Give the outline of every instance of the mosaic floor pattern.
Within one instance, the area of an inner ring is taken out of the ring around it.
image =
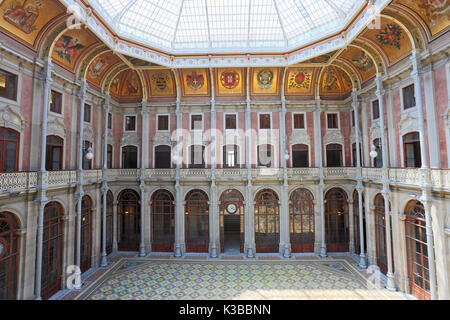
[[[398,292],[391,292],[384,289],[377,289],[371,285],[363,274],[345,260],[336,259],[323,261],[295,260],[286,261],[280,260],[276,261],[240,260],[233,261],[213,260],[196,261],[192,260],[137,258],[127,258],[120,259],[104,273],[81,291],[74,299],[99,300],[133,300],[156,299],[175,300],[179,299],[188,300],[197,300],[293,299],[400,299],[405,298]]]

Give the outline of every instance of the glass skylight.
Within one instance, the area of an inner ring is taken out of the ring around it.
[[[174,53],[252,52],[284,52],[309,43],[341,30],[363,4],[365,0],[88,0],[98,12],[121,37],[127,38]]]

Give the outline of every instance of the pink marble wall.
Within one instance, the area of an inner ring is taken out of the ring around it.
[[[434,78],[436,97],[436,103],[437,121],[438,129],[440,150],[441,162],[442,168],[449,168],[447,149],[446,147],[448,143],[445,132],[445,124],[444,119],[441,115],[445,113],[448,107],[448,83],[449,79],[447,79],[446,74],[446,66],[444,65],[434,71]]]
[[[32,78],[23,74],[22,77],[21,92],[19,92],[21,101],[20,108],[21,113],[25,121],[24,131],[22,139],[23,143],[22,156],[22,171],[26,171],[30,170],[29,158],[30,150],[31,124],[31,120],[32,112],[33,82]],[[33,166],[39,169],[39,162]],[[37,102],[36,105],[41,106]]]
[[[116,168],[120,168],[120,159],[121,155],[120,144],[120,140],[122,136],[123,130],[123,123],[124,119],[123,115],[119,114],[112,113],[113,131],[114,140],[113,153],[113,163],[114,163],[113,167]]]

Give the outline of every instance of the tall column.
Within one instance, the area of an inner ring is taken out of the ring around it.
[[[108,134],[108,117],[110,105],[110,96],[107,92],[103,105],[104,111],[104,127],[103,150],[103,156],[102,179],[102,184],[101,188],[102,194],[102,201],[103,205],[102,208],[102,240],[102,256],[100,266],[105,267],[107,264],[106,241],[107,223],[106,219],[107,207],[107,197],[108,187],[107,180],[108,182],[107,169],[107,156]]]
[[[283,173],[283,181],[281,185],[282,193],[281,191],[280,229],[280,252],[285,258],[289,258],[291,255],[291,249],[289,233],[289,228],[288,193],[288,188],[287,161],[287,157],[288,153],[286,139],[286,101],[283,89],[281,100],[280,130],[280,160],[281,166]]]
[[[381,76],[378,74],[376,78],[377,88],[376,94],[379,102],[380,125],[382,148],[382,169],[383,173],[382,178],[382,183],[383,187],[381,192],[384,198],[385,214],[385,227],[386,250],[388,270],[387,271],[387,283],[386,288],[390,290],[395,290],[395,284],[393,271],[392,250],[391,228],[390,209],[389,199],[390,197],[390,190],[388,172],[387,135],[384,120],[384,100],[383,102],[384,91]]]
[[[210,114],[211,118],[210,138],[211,154],[211,174],[210,197],[209,216],[210,228],[210,236],[209,253],[211,258],[218,258],[217,252],[219,233],[218,226],[219,228],[219,214],[218,209],[217,198],[216,177],[215,175],[217,163],[216,158],[216,114],[214,94],[214,90],[212,88],[211,110]],[[213,74],[211,72],[211,78],[213,78]]]
[[[436,269],[435,264],[434,242],[432,226],[431,207],[431,202],[432,198],[431,193],[431,173],[428,160],[428,151],[426,143],[425,125],[422,94],[420,78],[420,74],[423,72],[420,59],[418,52],[414,50],[411,57],[413,68],[411,75],[414,81],[414,90],[416,99],[418,126],[420,139],[421,161],[421,172],[422,178],[421,185],[422,193],[420,200],[424,205],[426,225],[426,230],[429,271],[430,291],[431,299],[433,300],[437,299]]]
[[[356,252],[355,251],[355,243],[353,235],[354,235],[354,212],[353,195],[350,195],[348,199],[349,215],[349,235],[350,233],[349,242],[349,251],[352,253]]]
[[[35,276],[35,300],[41,300],[41,290],[42,268],[43,237],[44,209],[48,199],[46,195],[47,185],[47,174],[45,166],[46,160],[46,144],[47,130],[48,114],[50,91],[51,85],[53,81],[51,74],[53,67],[50,61],[47,61],[44,68],[42,76],[44,93],[43,97],[42,110],[41,144],[40,159],[40,171],[38,177],[38,193],[36,200],[39,206],[38,216],[37,231],[36,257]]]
[[[318,195],[318,200],[320,208],[321,232],[321,243],[319,256],[326,257],[327,255],[326,241],[325,226],[326,220],[325,222],[324,194],[324,190],[325,186],[324,183],[323,160],[323,153],[321,121],[321,102],[319,98],[316,99],[316,107],[314,111],[315,142],[316,162],[319,172]]]
[[[254,223],[254,210],[252,192],[252,179],[251,156],[252,151],[251,138],[251,103],[249,89],[249,74],[250,70],[247,67],[247,94],[245,116],[245,140],[246,160],[247,178],[246,195],[245,218],[245,225],[246,229],[245,232],[247,256],[249,258],[255,257],[256,250],[255,246]]]
[[[180,182],[180,173],[182,161],[182,148],[183,144],[182,135],[182,115],[180,107],[180,102],[179,97],[176,102],[176,138],[176,146],[174,150],[174,160],[176,161],[175,180],[175,240],[174,257],[181,257],[184,252],[185,243],[184,228],[184,216],[183,199],[182,190]]]
[[[149,138],[148,140],[149,130],[149,112],[147,109],[147,102],[143,100],[142,104],[141,115],[142,126],[141,149],[141,157],[140,182],[141,199],[140,214],[140,227],[141,237],[139,249],[139,254],[142,258],[146,255],[145,244],[145,217],[148,210],[146,210],[147,206],[145,187],[146,186],[145,179],[145,172],[148,167],[148,146]]]
[[[355,89],[352,94],[353,99],[352,106],[354,111],[355,123],[355,132],[356,152],[356,157],[357,177],[356,175],[357,183],[356,188],[358,195],[358,210],[359,216],[360,250],[360,260],[359,264],[360,268],[367,268],[367,260],[365,252],[364,233],[364,228],[362,194],[363,190],[362,181],[361,154],[360,150],[361,150],[359,123],[359,106],[360,104],[357,98],[357,93]]]
[[[118,223],[118,202],[115,198],[113,201],[113,251],[116,252],[118,251],[118,240],[119,236]]]

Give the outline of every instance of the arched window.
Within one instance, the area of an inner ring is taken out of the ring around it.
[[[382,149],[381,139],[379,138],[373,140],[373,144],[377,153],[377,155],[373,160],[373,166],[377,168],[381,168],[383,166]]]
[[[309,146],[301,144],[297,144],[292,146],[292,166],[295,167],[307,167],[309,166],[309,162],[308,147]]]
[[[208,252],[209,236],[209,211],[208,196],[202,190],[192,190],[185,196],[185,230],[186,252]]]
[[[348,209],[346,192],[339,188],[333,188],[327,192],[325,196],[325,218],[326,240],[328,251],[333,252],[347,252],[349,249],[349,232]]]
[[[118,250],[125,251],[138,251],[140,242],[140,199],[138,194],[134,190],[126,189],[121,192],[118,197]]]
[[[275,192],[269,189],[262,189],[255,197],[254,215],[255,231],[255,236],[256,252],[278,252],[279,248],[279,200]]]
[[[385,211],[385,202],[384,198],[381,194],[377,194],[374,200],[374,214],[375,218],[376,252],[377,264],[380,269],[382,273],[386,274],[388,270],[387,256],[386,241],[386,234]],[[392,238],[392,222],[391,225],[391,231],[391,240]],[[392,246],[392,240],[391,243]]]
[[[170,146],[164,145],[160,145],[155,147],[155,168],[171,168],[171,150]]]
[[[168,191],[164,190],[157,190],[153,195],[151,200],[152,224],[152,251],[157,251],[168,252],[173,251],[175,228],[174,218],[175,220],[174,196]]]
[[[85,195],[82,199],[81,204],[81,235],[80,266],[81,272],[87,271],[91,266],[92,242],[92,201],[89,196]],[[77,228],[78,224],[76,220],[75,227],[75,241],[74,260],[76,263],[77,247]]]
[[[0,127],[0,172],[9,172],[18,171],[18,162],[19,148],[20,134],[12,129]]]
[[[314,207],[312,194],[306,189],[301,188],[297,189],[291,194],[289,207],[290,217],[290,226],[289,228],[290,232],[291,246],[292,252],[313,252],[314,250],[315,231],[314,226]]]
[[[46,143],[46,171],[62,170],[63,166],[63,139],[57,136],[47,136]]]
[[[122,147],[122,168],[137,168],[138,166],[138,148],[135,146],[129,145],[131,146],[126,146]]]
[[[110,254],[112,252],[113,240],[113,206],[114,198],[112,193],[109,189],[106,195],[107,200],[106,201],[106,254]],[[102,244],[103,238],[103,212],[101,215],[101,222],[100,229],[101,235],[100,240]],[[103,211],[103,200],[102,202],[102,213]]]
[[[86,158],[86,154],[88,153],[90,147],[91,148],[92,148],[92,144],[90,141],[86,140],[84,140],[83,145],[83,153],[82,168],[85,170],[92,169],[92,159],[90,160]]]
[[[194,145],[190,146],[190,155],[189,168],[205,168],[205,160],[204,156],[205,150],[205,146],[201,145]]]
[[[0,212],[0,300],[15,300],[17,297],[17,284],[19,260],[19,238],[16,231],[20,228],[17,218],[12,213],[6,212]]]
[[[342,145],[338,144],[328,144],[326,147],[326,161],[327,167],[341,167],[343,166],[342,153]]]
[[[272,167],[274,165],[273,152],[272,148],[273,149],[272,145],[259,145],[258,148],[257,152],[258,156],[258,166],[268,167]]]
[[[406,206],[405,212],[406,218],[405,223],[407,256],[408,266],[408,274],[411,293],[420,299],[430,299],[429,265],[428,262],[428,250],[426,232],[425,210],[421,202],[413,200],[410,200]]]
[[[221,252],[224,252],[228,248],[232,249],[235,245],[239,247],[240,252],[243,252],[244,246],[244,203],[242,194],[238,191],[234,189],[228,189],[221,194],[219,205],[220,229],[220,236]]]
[[[223,167],[226,168],[235,168],[239,167],[238,149],[238,145],[224,145],[223,148]]]
[[[47,299],[61,289],[61,281],[63,270],[64,230],[63,209],[58,202],[49,202],[44,209],[44,223],[43,246],[42,262],[41,295],[42,299]]]
[[[417,168],[421,167],[421,157],[420,140],[420,136],[418,132],[413,132],[403,136],[404,152],[404,163],[405,167],[413,167]]]

